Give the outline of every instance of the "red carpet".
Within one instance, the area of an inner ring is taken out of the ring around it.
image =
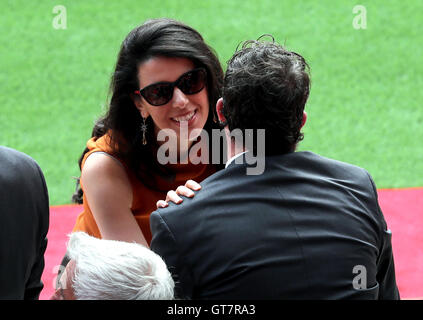
[[[423,297],[423,192],[423,188],[409,188],[411,189],[379,190],[379,201],[387,223],[393,234],[392,243],[394,253],[397,281],[401,297],[407,299]],[[50,214],[50,227],[48,235],[49,241],[45,256],[45,269],[42,278],[44,284],[44,288],[40,296],[41,300],[47,299],[54,293],[54,287],[55,277],[62,258],[66,250],[67,236],[72,230],[76,217],[81,211],[81,206],[76,206],[68,205],[66,206],[51,207]]]
[[[379,198],[379,202],[385,217],[387,223],[392,232],[392,241],[395,263],[397,282],[401,298],[418,298],[423,299],[423,197],[423,188],[410,188],[408,189],[378,190]]]

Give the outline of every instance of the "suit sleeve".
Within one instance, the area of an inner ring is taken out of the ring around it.
[[[0,146],[0,185],[2,189],[0,195],[0,299],[37,299],[43,287],[41,279],[44,267],[44,255],[47,244],[47,235],[49,224],[49,203],[46,183],[41,170],[37,163],[29,156],[16,150]]]
[[[379,283],[379,300],[399,300],[400,298],[399,293],[396,282],[394,262],[393,254],[392,250],[391,239],[392,235],[390,230],[385,230],[383,237],[384,242],[382,252],[381,252],[377,267],[377,273],[376,277]]]
[[[193,286],[193,282],[187,267],[183,262],[180,251],[181,248],[178,245],[174,235],[168,225],[160,214],[156,211],[150,215],[150,225],[153,236],[150,247],[153,251],[162,257],[166,264],[175,282],[175,298],[180,299],[190,299],[192,296]]]
[[[379,284],[379,300],[399,300],[400,298],[396,282],[394,260],[392,246],[392,233],[388,228],[382,212],[378,202],[377,190],[373,180],[369,174],[367,173],[371,183],[375,197],[377,214],[380,221],[382,229],[381,232],[381,239],[382,243],[377,263],[377,271],[376,278]]]
[[[48,240],[47,239],[47,234],[49,226],[49,205],[48,192],[44,176],[38,165],[34,161],[39,177],[39,188],[36,190],[40,193],[37,198],[38,202],[36,206],[36,213],[38,216],[38,231],[34,234],[39,238],[34,240],[38,245],[35,254],[35,260],[25,287],[24,299],[34,300],[39,298],[39,295],[44,286],[41,280],[45,264],[44,256],[46,249]]]
[[[38,300],[41,292],[44,286],[42,280],[41,282],[41,278],[44,268],[44,255],[47,245],[47,239],[45,236],[41,243],[35,263],[31,271],[30,277],[26,285],[24,299],[27,300]]]

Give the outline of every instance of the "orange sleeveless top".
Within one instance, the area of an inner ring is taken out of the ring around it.
[[[217,171],[216,167],[211,164],[199,164],[195,165],[191,163],[186,164],[166,165],[166,167],[171,169],[174,173],[174,177],[168,179],[155,174],[151,175],[154,188],[148,187],[139,180],[134,173],[128,166],[114,155],[113,149],[110,144],[110,139],[107,134],[99,138],[92,138],[86,143],[89,150],[85,155],[82,162],[81,169],[89,155],[95,152],[105,152],[115,157],[124,167],[131,184],[133,193],[133,200],[131,210],[148,244],[150,244],[152,237],[149,221],[150,213],[156,210],[156,202],[159,200],[164,200],[168,191],[175,190],[179,185],[184,185],[187,180],[191,179],[197,182],[200,182]],[[78,216],[72,232],[82,231],[94,237],[101,238],[101,234],[84,194],[83,199],[83,212]],[[81,184],[82,191],[84,190],[82,183]],[[150,181],[149,185],[152,185]]]

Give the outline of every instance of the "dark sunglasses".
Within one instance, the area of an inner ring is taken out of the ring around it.
[[[150,104],[154,106],[159,106],[163,105],[167,103],[172,99],[175,86],[179,88],[184,94],[190,95],[195,94],[201,91],[205,86],[207,74],[205,68],[197,68],[183,74],[174,82],[161,82],[155,83],[145,87],[141,90],[136,90],[135,93],[140,95]]]

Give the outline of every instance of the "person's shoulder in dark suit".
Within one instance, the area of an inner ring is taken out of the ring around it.
[[[47,244],[47,233],[49,225],[49,202],[47,188],[43,173],[36,161],[26,154],[10,148],[0,146],[0,200],[0,262],[0,299],[14,300],[19,299],[38,299],[43,286],[41,276],[44,269],[44,254]]]
[[[163,257],[172,273],[176,275],[176,286],[181,296],[200,298],[236,298],[279,297],[296,298],[353,296],[356,292],[335,292],[336,283],[330,284],[319,278],[330,277],[323,272],[321,277],[316,274],[307,279],[300,275],[322,268],[325,263],[324,255],[313,256],[317,252],[325,252],[331,260],[335,250],[348,255],[348,251],[367,250],[365,261],[370,261],[369,273],[378,273],[378,280],[380,284],[379,297],[396,298],[395,278],[385,279],[393,276],[393,262],[389,236],[386,232],[386,224],[377,202],[376,189],[368,172],[360,167],[323,157],[311,152],[296,152],[279,156],[266,157],[265,171],[258,176],[246,175],[247,164],[233,164],[203,181],[201,190],[191,199],[186,198],[181,205],[169,204],[168,208],[160,209],[152,214],[150,219],[153,236],[151,248]],[[353,266],[343,258],[332,266],[332,275],[337,267],[338,281],[352,281]],[[322,233],[321,241],[328,243],[320,247],[311,237],[317,233]],[[267,272],[256,272],[270,261],[272,265]],[[375,246],[380,252],[379,265],[376,267]],[[368,296],[378,296],[376,288],[368,291]],[[270,280],[269,275],[280,272],[278,279]],[[364,292],[357,292],[359,298],[364,296]],[[241,280],[241,273],[249,276]],[[299,277],[301,281],[290,281]],[[310,286],[315,290],[304,289]],[[302,243],[308,243],[303,249]]]

